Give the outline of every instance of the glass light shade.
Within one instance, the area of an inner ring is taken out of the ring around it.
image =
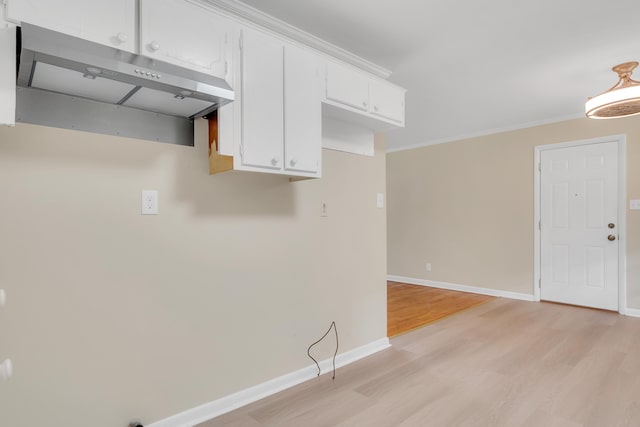
[[[588,100],[585,105],[586,115],[590,118],[602,119],[615,118],[640,114],[640,85],[633,85],[611,90]]]

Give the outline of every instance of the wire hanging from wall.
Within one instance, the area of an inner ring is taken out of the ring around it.
[[[336,370],[335,365],[335,361],[339,346],[338,334],[337,327],[335,321],[332,321],[331,325],[325,334],[318,340],[309,346],[307,353],[310,358],[314,361],[317,367],[318,371],[317,376],[320,376],[321,370],[318,362],[310,353],[311,348],[320,342],[328,335],[332,328],[334,329],[336,342],[336,346],[332,361],[333,363],[333,374],[332,379],[335,380],[335,372]]]

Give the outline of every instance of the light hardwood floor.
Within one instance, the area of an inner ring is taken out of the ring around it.
[[[542,426],[640,426],[640,319],[625,317],[616,313],[547,303],[534,303],[499,298],[393,339],[391,348],[338,370],[334,381],[325,375],[205,423],[201,427],[230,426]]]
[[[494,299],[494,297],[470,293],[435,288],[390,281],[387,281],[387,337],[393,337],[433,322],[458,312]]]

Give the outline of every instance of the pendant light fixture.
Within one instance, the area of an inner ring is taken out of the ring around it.
[[[640,114],[640,81],[636,81],[631,78],[632,71],[640,64],[634,61],[617,65],[611,69],[618,74],[619,78],[618,82],[606,92],[591,98],[586,102],[585,107],[587,117],[597,119],[603,119],[616,118]]]

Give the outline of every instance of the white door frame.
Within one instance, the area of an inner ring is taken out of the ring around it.
[[[619,241],[618,270],[619,314],[625,314],[627,307],[626,252],[626,134],[621,134],[598,138],[535,146],[534,165],[534,284],[534,301],[541,301],[541,232],[540,228],[541,212],[541,191],[540,187],[541,173],[540,168],[541,152],[546,150],[610,142],[618,142],[618,236]]]

